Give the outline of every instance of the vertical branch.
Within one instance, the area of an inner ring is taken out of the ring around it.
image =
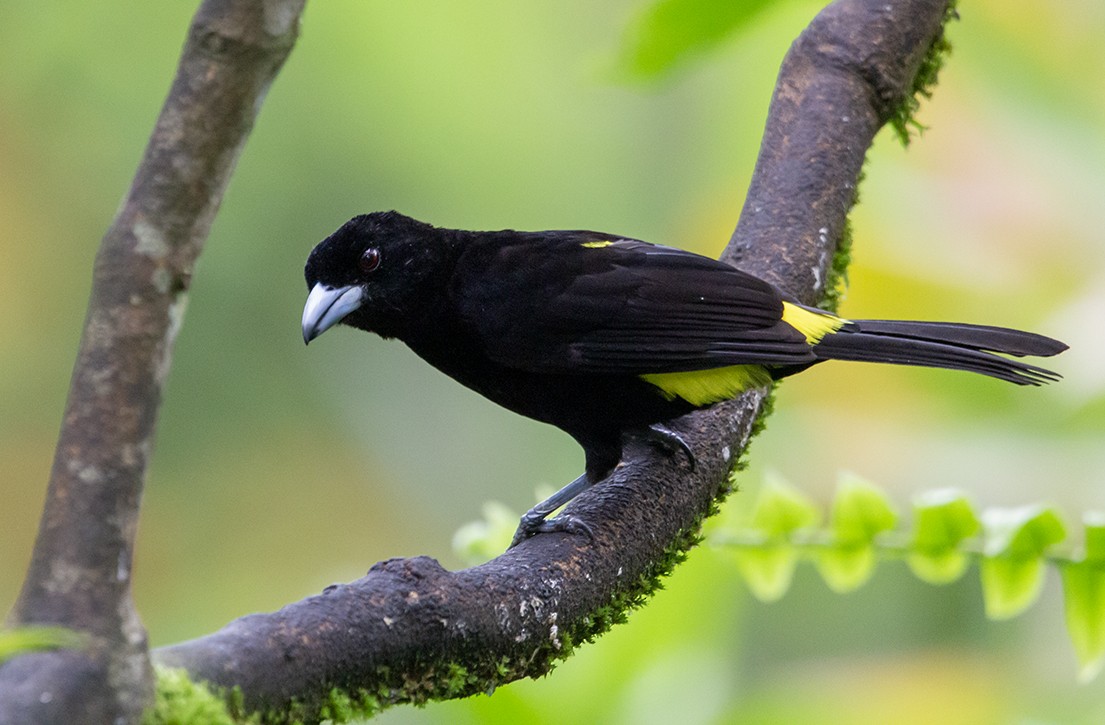
[[[32,560],[19,598],[10,616],[10,624],[57,624],[89,634],[89,649],[82,654],[24,656],[0,670],[0,721],[26,722],[33,716],[60,722],[79,712],[81,722],[92,712],[136,718],[151,689],[145,633],[131,602],[130,572],[140,500],[162,392],[193,269],[233,169],[266,92],[294,44],[304,0],[205,0],[194,17],[173,83],[124,204],[103,239],[95,262],[92,291]],[[15,710],[19,698],[3,696],[6,688],[43,701],[39,710]],[[62,661],[69,661],[84,675],[66,678]],[[100,698],[100,706],[92,707],[87,698]]]

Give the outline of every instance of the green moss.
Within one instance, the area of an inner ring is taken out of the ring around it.
[[[926,53],[915,76],[910,93],[893,113],[888,121],[902,144],[908,147],[914,131],[923,131],[925,127],[916,118],[916,114],[920,107],[921,98],[930,98],[938,79],[938,75],[951,51],[952,47],[946,36],[945,30],[948,22],[959,18],[956,10],[957,0],[950,0],[946,9],[941,28]]]
[[[244,719],[234,717],[227,702],[206,686],[192,681],[184,670],[157,666],[155,670],[156,684],[155,700],[153,706],[144,713],[143,725],[239,725],[243,723],[260,723],[259,715]]]
[[[284,723],[291,725],[323,719],[338,723],[371,718],[381,710],[381,699],[362,688],[350,694],[335,687],[331,689],[325,702],[319,707],[309,706],[299,701],[293,701],[286,709],[267,712],[247,712],[240,687],[222,691],[191,680],[183,669],[155,667],[156,679],[155,704],[144,714],[143,725],[260,725],[264,723]]]
[[[852,259],[853,234],[850,216],[846,216],[837,246],[826,274],[827,281],[824,289],[822,298],[817,305],[823,309],[833,312],[838,312],[848,289],[848,269]],[[857,177],[849,207],[849,213],[859,202],[859,189],[865,177],[865,172],[861,169]]]
[[[327,701],[319,711],[319,717],[337,723],[344,723],[356,719],[370,719],[382,709],[379,700],[365,689],[361,688],[350,694],[336,688],[332,688],[328,695]]]

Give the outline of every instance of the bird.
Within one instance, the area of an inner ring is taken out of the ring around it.
[[[970,371],[1020,385],[1036,386],[1060,379],[1057,373],[1002,355],[1050,357],[1068,346],[1043,335],[1000,327],[960,323],[851,319],[804,304],[769,282],[710,257],[614,234],[581,230],[521,231],[470,231],[436,227],[393,211],[357,215],[316,245],[309,255],[304,269],[308,292],[301,320],[305,344],[339,324],[400,340],[427,364],[510,411],[561,428],[583,448],[584,473],[522,516],[512,546],[536,534],[559,531],[591,535],[590,526],[574,516],[547,517],[584,490],[604,480],[622,460],[625,441],[635,438],[649,441],[673,454],[682,451],[692,469],[696,461],[686,441],[665,423],[829,360],[877,362]]]

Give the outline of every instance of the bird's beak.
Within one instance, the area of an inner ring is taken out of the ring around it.
[[[311,290],[305,304],[302,319],[303,342],[308,343],[361,306],[363,301],[364,293],[360,286],[331,287],[318,283]]]

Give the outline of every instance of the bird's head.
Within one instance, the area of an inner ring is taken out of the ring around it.
[[[339,322],[388,337],[400,336],[405,321],[441,292],[433,287],[446,269],[450,246],[446,232],[392,211],[356,216],[317,245],[309,255],[305,268],[305,276],[309,294],[303,310],[302,327],[304,342],[309,342]]]

